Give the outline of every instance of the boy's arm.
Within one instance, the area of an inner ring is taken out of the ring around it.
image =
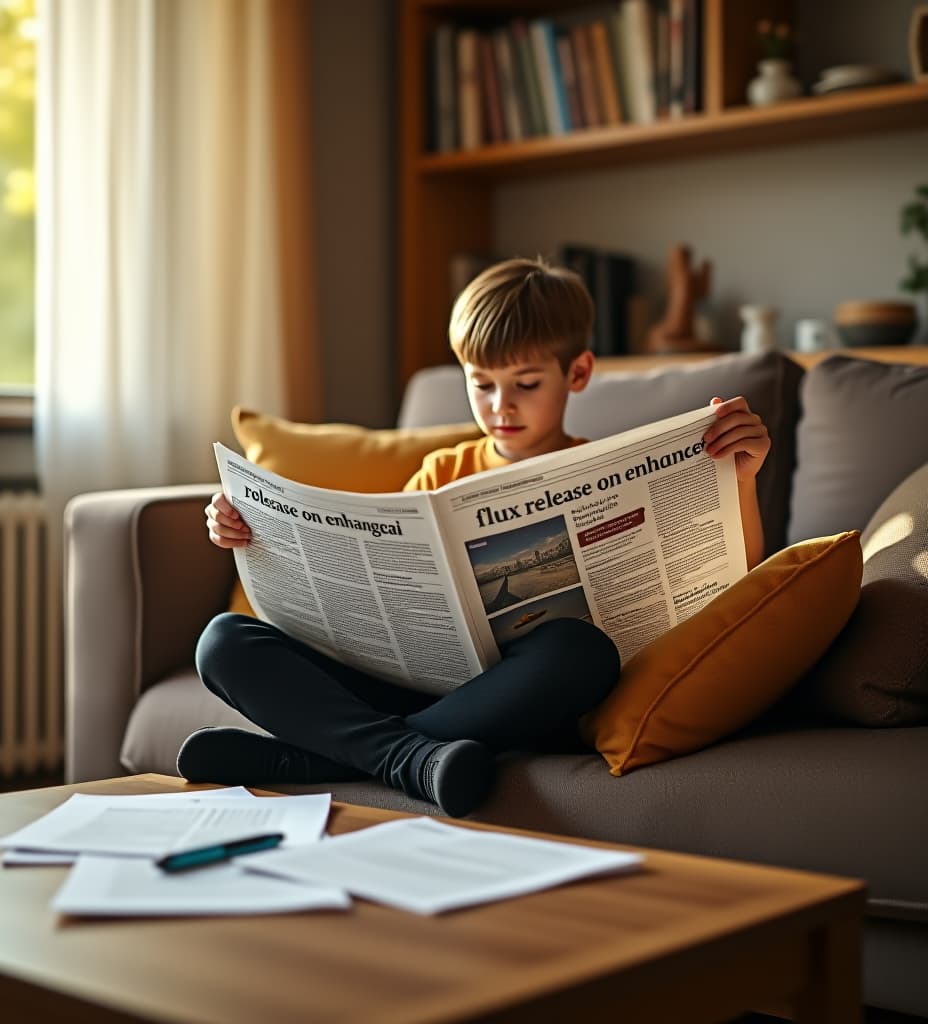
[[[743,481],[738,480],[738,491],[747,565],[748,569],[752,569],[762,561],[764,556],[764,534],[757,496],[756,483],[755,478]]]
[[[754,568],[764,557],[764,537],[756,490],[756,476],[764,462],[771,445],[767,429],[760,417],[753,413],[745,399],[740,396],[727,401],[715,396],[710,403],[715,409],[718,419],[704,434],[705,452],[714,460],[734,455],[738,484],[739,500],[748,570]]]

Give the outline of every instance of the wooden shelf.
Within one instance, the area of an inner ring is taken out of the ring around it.
[[[491,252],[494,233],[494,193],[501,182],[650,161],[661,161],[887,132],[928,129],[928,82],[873,87],[821,97],[806,97],[760,109],[741,105],[747,83],[756,71],[754,32],[758,18],[774,18],[796,25],[799,6],[814,0],[703,0],[702,70],[703,111],[681,119],[580,130],[565,135],[483,146],[479,149],[438,154],[425,152],[428,76],[425,57],[430,34],[445,21],[468,24],[595,7],[593,0],[401,0],[399,74],[400,129],[398,186],[399,372],[402,385],[418,368],[448,362],[447,323],[451,303],[448,261],[455,252]]]
[[[862,347],[830,349],[812,353],[803,353],[787,349],[782,350],[784,354],[807,369],[828,358],[837,355],[865,359],[879,362],[909,364],[923,366],[928,365],[928,344],[900,346]],[[636,372],[702,362],[736,352],[718,352],[713,353],[690,353],[647,355],[643,354],[614,357],[597,357],[595,365],[595,373]]]
[[[426,177],[473,175],[501,178],[565,171],[714,152],[730,149],[804,142],[871,132],[925,128],[928,123],[928,81],[862,89],[830,96],[805,97],[766,108],[734,107],[717,114],[694,114],[678,120],[664,120],[655,123],[588,129],[554,137],[538,137],[517,143],[499,144],[447,154],[422,154],[415,163],[415,171]]]

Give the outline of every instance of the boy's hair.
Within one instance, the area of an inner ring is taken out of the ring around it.
[[[593,300],[578,274],[565,268],[551,266],[541,259],[514,258],[492,265],[471,281],[455,301],[449,324],[449,337],[452,348],[461,364],[468,363],[489,368],[501,367],[536,354],[554,355],[566,373],[572,361],[589,347],[594,315]]]

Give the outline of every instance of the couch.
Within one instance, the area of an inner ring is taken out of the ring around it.
[[[595,438],[706,403],[711,396],[744,394],[768,425],[774,445],[757,483],[769,554],[805,538],[857,529],[872,534],[904,520],[903,563],[890,561],[870,580],[866,563],[860,604],[826,656],[759,719],[703,749],[613,778],[598,753],[548,756],[514,753],[501,760],[498,785],[473,819],[519,827],[864,878],[869,885],[864,944],[864,983],[866,1004],[928,1017],[928,870],[928,803],[923,792],[928,767],[928,366],[900,365],[836,355],[807,370],[778,352],[758,356],[734,355],[637,373],[599,372],[586,392],[571,397],[567,424],[572,433]],[[71,502],[66,513],[67,776],[71,782],[147,770],[174,774],[176,749],[186,734],[205,724],[244,724],[200,685],[191,662],[197,634],[211,616],[227,607],[234,574],[232,557],[206,542],[202,509],[215,484],[86,494]],[[449,366],[420,371],[409,383],[397,421],[404,428],[469,419],[460,370]],[[436,809],[370,781],[311,788],[331,790],[335,799],[430,814]]]

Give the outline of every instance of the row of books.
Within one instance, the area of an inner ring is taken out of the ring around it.
[[[428,40],[430,103],[427,146],[433,152],[448,152],[534,136],[557,135],[575,130],[680,117],[701,108],[701,0],[619,0],[607,9],[573,10],[557,17],[518,18],[488,29],[448,23],[438,26]]]
[[[567,243],[560,247],[557,258],[559,264],[575,271],[583,280],[593,299],[595,314],[591,346],[594,354],[602,356],[622,355],[641,351],[647,327],[648,305],[639,291],[636,261],[631,255],[585,244]],[[457,253],[451,257],[449,268],[450,293],[453,300],[476,275],[500,258],[485,254]]]

